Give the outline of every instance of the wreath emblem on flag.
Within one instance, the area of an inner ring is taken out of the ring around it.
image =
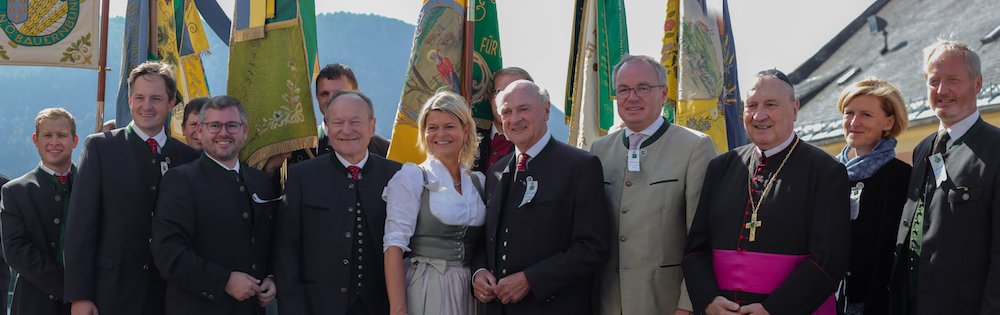
[[[9,44],[15,49],[18,45],[31,46],[47,46],[55,44],[66,38],[76,25],[80,14],[80,0],[0,0],[0,27],[11,40]]]

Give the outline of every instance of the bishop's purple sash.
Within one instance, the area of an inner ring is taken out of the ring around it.
[[[713,265],[719,288],[723,290],[763,294],[769,294],[775,289],[781,286],[794,269],[812,256],[810,255],[791,255],[715,249],[713,253]],[[818,315],[835,315],[835,296],[831,295],[813,314]]]

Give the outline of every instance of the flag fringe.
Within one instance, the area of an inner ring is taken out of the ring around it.
[[[272,156],[305,148],[313,148],[317,146],[318,136],[307,136],[307,137],[285,140],[273,143],[260,148],[253,153],[246,159],[245,163],[259,169],[263,169],[264,165],[264,162]]]

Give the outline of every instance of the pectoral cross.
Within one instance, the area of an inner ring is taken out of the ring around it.
[[[745,226],[746,229],[749,229],[749,242],[751,242],[755,241],[755,236],[756,228],[761,227],[762,225],[762,221],[757,220],[757,213],[758,212],[754,211],[751,217],[751,221],[746,223]]]

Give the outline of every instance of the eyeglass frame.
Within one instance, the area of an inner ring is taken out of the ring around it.
[[[199,124],[204,125],[208,132],[212,134],[219,134],[222,130],[224,125],[227,133],[232,134],[238,134],[241,130],[241,128],[247,124],[240,122],[230,122],[224,123],[216,121],[211,122],[204,122]],[[213,129],[218,129],[216,130],[213,133]],[[235,132],[231,129],[236,129]],[[211,125],[217,125],[214,127]]]
[[[662,88],[667,85],[649,85],[641,84],[637,86],[630,88],[621,87],[615,89],[615,94],[617,98],[622,99],[626,99],[630,97],[634,91],[636,96],[641,97],[646,97],[652,94],[652,88]],[[645,92],[645,95],[640,95],[640,91],[638,89],[645,87],[649,89]],[[622,91],[626,91],[626,94],[620,95]]]

